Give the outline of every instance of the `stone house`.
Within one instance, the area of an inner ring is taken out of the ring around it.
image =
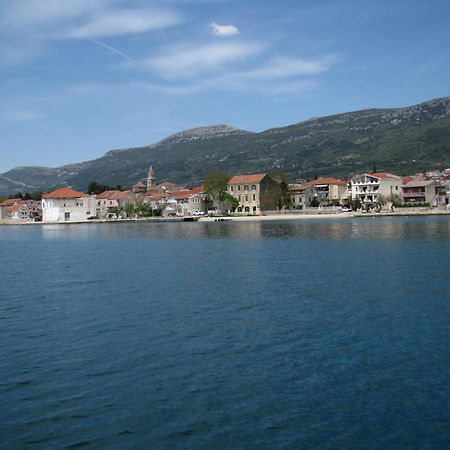
[[[278,209],[278,185],[268,174],[262,174],[240,175],[233,176],[228,182],[227,187],[227,192],[236,198],[239,202],[236,212],[245,214],[258,215],[263,211],[274,210]]]
[[[313,184],[307,183],[296,183],[288,185],[288,189],[291,199],[292,207],[296,209],[302,209],[306,207],[309,207],[314,198],[317,198],[317,193],[315,188]]]

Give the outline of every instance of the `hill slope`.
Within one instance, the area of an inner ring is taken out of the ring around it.
[[[380,170],[387,170],[401,174],[407,174],[434,168],[450,167],[450,97],[444,97],[406,108],[365,110],[314,119],[286,127],[270,129],[260,133],[252,133],[224,125],[196,128],[175,134],[157,143],[144,147],[110,151],[99,159],[57,168],[19,167],[0,175],[0,194],[22,191],[44,190],[57,185],[70,185],[78,189],[85,190],[90,181],[96,181],[103,184],[130,186],[146,176],[148,165],[153,163],[158,180],[168,179],[180,183],[200,183],[205,173],[212,170],[226,170],[233,173],[238,173],[283,170],[295,178],[307,178],[315,175],[347,177],[356,172],[372,170],[374,165]]]

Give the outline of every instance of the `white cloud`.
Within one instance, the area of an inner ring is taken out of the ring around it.
[[[239,31],[235,26],[231,25],[220,25],[216,23],[212,22],[210,25],[212,29],[211,34],[215,36],[227,37],[232,36],[239,34]]]
[[[165,54],[148,59],[142,63],[150,69],[155,70],[163,77],[170,79],[192,77],[207,72],[220,69],[227,65],[253,57],[261,53],[263,46],[258,43],[233,42],[235,43],[217,43],[194,47],[177,47],[165,52]]]
[[[98,38],[140,33],[166,28],[182,22],[182,14],[169,7],[156,6],[152,8],[147,1],[111,0],[0,0],[0,66],[7,66],[20,64],[37,58],[45,53],[50,47],[50,43],[55,40],[71,38]],[[155,1],[150,4],[160,3]],[[143,5],[140,9],[139,4]]]
[[[86,14],[105,9],[112,0],[46,0],[5,0],[0,8],[0,22],[3,27],[12,28],[34,27],[37,26],[48,27],[50,22],[61,21],[75,19]]]
[[[153,30],[166,28],[178,24],[181,20],[180,15],[176,12],[165,10],[129,10],[125,11],[121,10],[104,12],[94,17],[81,26],[73,28],[67,32],[67,36],[76,38],[93,37],[108,37],[126,34],[147,32]]]
[[[242,78],[257,79],[275,79],[304,76],[316,75],[327,71],[336,59],[334,56],[329,56],[324,58],[310,59],[306,59],[287,57],[278,57],[270,59],[261,67],[246,71],[238,75]]]

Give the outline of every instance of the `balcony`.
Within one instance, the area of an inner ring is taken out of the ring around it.
[[[403,197],[406,198],[423,197],[425,198],[426,194],[425,191],[420,191],[413,191],[403,192]]]

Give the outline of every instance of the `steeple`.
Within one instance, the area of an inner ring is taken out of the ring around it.
[[[155,177],[153,167],[150,165],[147,178],[147,190],[148,190],[154,185]]]

